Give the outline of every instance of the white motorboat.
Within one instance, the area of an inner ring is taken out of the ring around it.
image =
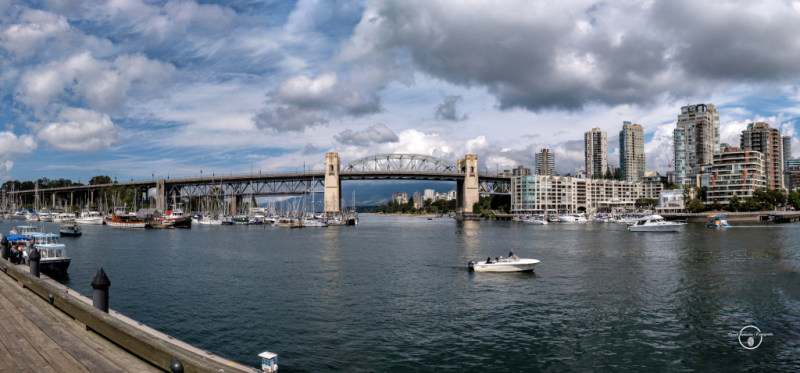
[[[26,212],[25,219],[28,221],[39,221],[39,216],[37,213],[33,212],[28,212],[27,214]]]
[[[76,218],[75,221],[76,223],[84,225],[103,225],[103,218],[99,211],[89,211],[87,212],[82,212],[80,218]]]
[[[75,222],[75,220],[62,220],[62,223],[60,227],[60,236],[78,236],[82,234],[82,230],[80,225]]]
[[[471,261],[467,264],[470,271],[481,272],[533,272],[535,267],[541,262],[535,259],[501,259],[496,262],[479,262]]]
[[[305,227],[328,227],[328,223],[325,221],[313,218],[308,218],[302,221],[302,226]]]
[[[197,224],[202,225],[222,225],[222,220],[218,219],[217,220],[214,216],[208,215],[206,215],[202,217],[203,218],[197,220]]]
[[[666,221],[661,215],[650,215],[639,219],[635,224],[628,227],[628,230],[635,232],[675,232],[680,230],[686,223],[670,221]]]
[[[44,222],[52,222],[53,220],[53,216],[50,212],[46,211],[40,211],[38,215],[39,215],[39,221]]]
[[[546,219],[550,222],[560,222],[560,218],[559,217],[555,215],[552,215]]]
[[[539,225],[546,225],[549,223],[544,218],[538,217],[531,217],[533,218],[524,219],[523,222],[524,224]]]
[[[559,217],[559,221],[562,222],[587,222],[587,220],[584,216],[576,214],[571,214],[569,215],[563,215]]]
[[[40,267],[41,271],[59,275],[66,273],[71,261],[66,255],[66,249],[64,244],[59,243],[59,235],[51,234],[34,234],[31,238],[34,242],[22,256],[26,258],[29,256],[32,249],[38,249],[40,253]]]

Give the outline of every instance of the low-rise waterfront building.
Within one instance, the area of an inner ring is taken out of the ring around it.
[[[786,169],[785,173],[785,177],[787,181],[787,190],[791,191],[795,189],[800,188],[800,166],[791,166]]]
[[[766,187],[765,167],[763,154],[757,151],[749,150],[743,150],[739,148],[727,148],[725,152],[714,154],[714,163],[710,171],[710,184],[706,196],[709,203],[717,202],[724,205],[729,203],[734,194],[742,202],[751,197],[756,188]]]
[[[574,213],[583,212],[592,213],[596,211],[625,210],[635,209],[636,199],[657,199],[661,188],[661,183],[649,183],[572,177],[562,176],[533,175],[521,177],[512,177],[512,211],[516,213],[531,213],[535,214],[548,213]]]
[[[683,190],[679,189],[673,189],[671,190],[664,190],[660,191],[659,196],[659,204],[656,208],[657,213],[661,214],[664,213],[678,213],[683,212],[685,206],[684,199]]]

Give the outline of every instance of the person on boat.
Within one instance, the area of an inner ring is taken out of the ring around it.
[[[509,258],[509,259],[513,260],[520,259],[514,254],[513,249],[511,249],[508,256]]]
[[[492,263],[498,263],[500,261],[498,257],[496,257],[494,262]]]
[[[492,262],[491,258],[489,257],[487,257],[486,265],[487,264],[491,264]]]

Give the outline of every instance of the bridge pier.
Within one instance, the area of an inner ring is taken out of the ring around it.
[[[339,176],[340,166],[340,159],[337,152],[331,152],[326,153],[325,166],[325,178],[324,201],[324,212],[328,214],[340,213],[341,188]]]
[[[164,180],[156,180],[156,209],[164,214],[166,211],[166,188]]]
[[[473,154],[467,154],[464,159],[459,159],[457,164],[461,172],[464,172],[464,180],[457,180],[456,197],[456,207],[457,213],[473,213],[473,207],[474,203],[479,202],[479,193],[478,164],[477,155]]]
[[[236,217],[237,213],[238,215],[238,210],[240,202],[240,196],[234,195],[232,195],[231,198],[230,208],[230,212],[231,216]]]

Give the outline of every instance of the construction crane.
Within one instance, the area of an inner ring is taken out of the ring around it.
[[[668,161],[668,168],[672,170],[674,166],[672,160],[670,159],[669,152],[668,152],[666,147],[664,144],[664,140],[662,137],[658,137],[659,140],[661,144],[663,150]]]

